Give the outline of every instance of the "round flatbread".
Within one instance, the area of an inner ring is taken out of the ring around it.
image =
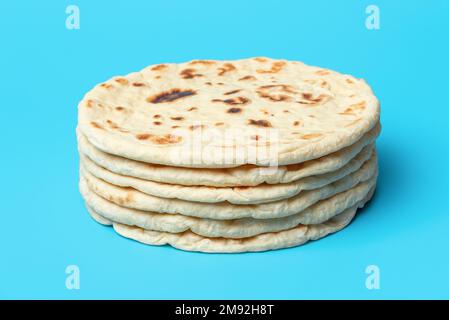
[[[96,177],[91,174],[81,166],[80,171],[81,175],[85,180],[91,191],[109,201],[121,206],[139,210],[171,214],[179,214],[196,217],[223,220],[235,219],[249,217],[260,219],[285,217],[291,215],[296,214],[319,201],[352,188],[361,182],[366,181],[373,177],[377,176],[377,157],[375,151],[370,159],[364,163],[360,169],[350,174],[339,180],[317,189],[303,191],[293,197],[273,202],[259,204],[243,205],[238,205],[227,202],[212,203],[198,202],[194,202],[176,199],[169,199],[152,196],[131,188],[118,187]]]
[[[178,64],[163,64],[150,66],[139,72],[111,79],[97,86],[85,95],[78,108],[78,123],[80,131],[95,147],[105,152],[138,161],[173,166],[207,168],[224,168],[252,164],[262,166],[297,164],[324,156],[353,144],[360,139],[378,123],[380,110],[378,101],[367,84],[362,80],[322,68],[308,66],[300,62],[259,58],[231,61],[211,61],[199,60]]]

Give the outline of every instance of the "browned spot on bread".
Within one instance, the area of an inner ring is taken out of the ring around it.
[[[180,72],[180,76],[184,79],[192,79],[198,77],[204,77],[202,76],[204,75],[195,73],[196,70],[191,68],[186,68],[188,69],[185,69]]]
[[[317,71],[316,70],[315,74],[320,75],[329,75],[331,72],[329,70],[325,69],[321,69]]]
[[[104,129],[103,126],[94,121],[92,121],[91,124],[94,128],[100,129]]]
[[[265,120],[257,120],[249,119],[248,122],[249,125],[252,125],[262,127],[272,127],[271,123],[269,121]]]
[[[302,93],[302,99],[304,100],[296,101],[301,104],[314,105],[318,104],[324,101],[329,96],[322,94],[317,97],[312,97],[314,96],[310,93]]]
[[[265,92],[259,91],[257,92],[260,97],[263,98],[267,99],[273,102],[290,101],[292,98],[290,96],[283,94],[269,94]]]
[[[159,114],[157,114],[152,117],[155,119],[157,119],[161,118],[161,115]]]
[[[219,122],[215,123],[215,126],[220,126],[224,125],[224,122]]]
[[[239,79],[237,80],[239,81],[246,81],[253,80],[257,80],[254,76],[250,75],[248,75],[243,77]]]
[[[352,79],[348,78],[346,78],[346,82],[350,84],[353,84],[354,82]]]
[[[227,113],[239,113],[243,110],[240,108],[231,108],[227,110]]]
[[[134,136],[139,140],[146,140],[150,138],[151,136],[152,138],[152,135],[147,133],[141,133],[143,134],[138,134]]]
[[[222,82],[218,82],[217,85],[224,85],[224,83]]]
[[[177,125],[173,125],[175,126],[171,126],[171,128],[175,129],[181,127]]]
[[[252,135],[251,134],[250,139],[258,141],[260,138],[260,136],[258,135]]]
[[[140,82],[135,82],[131,84],[135,87],[140,87],[145,86],[145,84]]]
[[[284,113],[290,113],[290,111],[288,110],[283,110]]]
[[[181,116],[178,116],[174,117],[170,117],[170,119],[177,121],[185,120],[183,119],[185,118]]]
[[[234,97],[236,98],[224,99],[225,100],[217,99],[213,99],[212,102],[221,102],[230,105],[244,105],[250,103],[250,101],[248,98],[242,97]]]
[[[117,106],[116,108],[115,106],[115,110],[120,111],[124,111],[125,109],[125,108],[121,106]]]
[[[204,125],[193,125],[189,126],[190,131],[191,130],[195,130],[203,128],[205,128],[208,126]]]
[[[151,141],[156,144],[161,144],[159,145],[168,144],[172,144],[180,142],[183,139],[181,138],[183,137],[174,135],[168,134],[165,135],[157,136],[152,137]]]
[[[361,101],[361,102],[354,104],[351,105],[342,112],[338,113],[341,115],[355,115],[355,111],[360,110],[361,110],[365,109],[366,105],[366,103],[365,101]]]
[[[158,64],[160,65],[156,65],[151,68],[152,71],[158,71],[163,70],[167,68],[167,65],[163,64]]]
[[[269,70],[265,70],[261,69],[256,70],[256,72],[261,73],[278,73],[286,64],[286,62],[282,61],[278,61],[274,62]]]
[[[113,85],[105,83],[101,83],[103,84],[99,84],[101,85],[99,86],[107,89],[109,89],[113,88]]]
[[[118,129],[119,127],[116,123],[111,120],[107,119],[109,120],[106,121],[109,126],[113,129]]]
[[[86,101],[86,107],[91,108],[93,107],[93,102],[94,104],[93,100],[90,100],[90,99]]]
[[[205,82],[205,84],[211,86],[213,84],[210,82]]]
[[[188,111],[192,111],[197,110],[197,107],[191,107],[186,110]]]
[[[231,95],[237,93],[241,91],[241,89],[239,89],[235,90],[229,91],[223,94],[224,95]]]
[[[293,124],[293,126],[299,126],[300,125],[300,121],[294,121]]]
[[[230,72],[236,70],[236,68],[233,64],[229,63],[225,63],[221,66],[223,67],[218,68],[218,74],[219,76],[223,76],[225,73]]]
[[[160,103],[164,103],[171,102],[178,99],[184,98],[190,96],[194,95],[197,93],[193,90],[189,89],[180,90],[182,89],[180,89],[175,88],[170,90],[151,96],[146,99],[147,102],[155,104]]]
[[[252,59],[259,62],[263,62],[261,63],[266,62],[269,61],[265,58],[261,57],[257,57]]]
[[[195,65],[197,64],[206,65],[211,65],[216,63],[215,61],[209,60],[194,60],[188,63],[191,65]]]
[[[154,79],[161,79],[161,76],[159,75],[157,76],[155,76]]]
[[[162,122],[158,121],[154,121],[153,124],[156,125],[162,125]]]
[[[129,83],[129,81],[125,78],[119,78],[115,79],[116,82],[122,85],[125,85]]]
[[[287,101],[291,101],[292,99],[293,98],[285,93],[295,94],[297,92],[289,85],[281,84],[277,84],[275,85],[266,85],[258,87],[256,91],[261,98],[264,98],[269,100],[273,102]]]
[[[309,134],[306,134],[301,136],[300,138],[303,139],[308,140],[317,138],[323,136],[323,134],[319,133],[313,133]]]

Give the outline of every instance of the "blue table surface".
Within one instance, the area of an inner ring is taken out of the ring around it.
[[[92,298],[159,299],[314,299],[332,299],[449,298],[448,115],[449,1],[235,1],[123,1],[72,1],[3,1],[0,5],[0,65],[1,101],[0,112],[1,166],[0,298],[88,299]],[[252,56],[264,56],[298,60],[362,77],[372,86],[381,103],[383,131],[377,145],[380,159],[380,175],[376,196],[351,225],[341,232],[297,248],[260,253],[232,254],[206,254],[185,252],[168,247],[150,247],[115,235],[111,228],[100,226],[89,218],[78,191],[78,159],[75,135],[78,102],[92,86],[113,76],[139,70],[147,65],[162,62],[179,62],[197,58],[214,59],[235,59]],[[71,3],[80,8],[80,30],[68,30],[65,26],[66,8]],[[380,10],[380,30],[367,30],[365,7],[374,3]],[[368,290],[365,285],[367,265],[378,265],[380,272],[380,290]],[[80,271],[80,290],[68,290],[65,286],[67,265],[77,265]]]

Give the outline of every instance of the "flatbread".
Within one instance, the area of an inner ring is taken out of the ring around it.
[[[289,183],[305,177],[322,174],[338,170],[344,166],[368,145],[373,144],[380,132],[380,124],[378,124],[368,132],[356,143],[325,156],[298,164],[283,166],[268,170],[252,165],[245,165],[234,168],[220,169],[206,169],[177,167],[145,163],[132,160],[106,153],[94,147],[81,132],[77,129],[78,147],[80,152],[98,165],[110,171],[121,175],[130,176],[145,180],[179,185],[224,187],[231,186],[255,186],[264,183],[270,184]]]
[[[247,218],[231,220],[222,220],[206,219],[174,214],[157,213],[126,208],[119,206],[100,197],[89,189],[85,180],[81,176],[80,183],[80,190],[88,208],[94,212],[93,218],[102,224],[112,223],[112,221],[149,230],[173,233],[180,233],[189,230],[199,235],[206,237],[243,238],[263,233],[280,231],[293,228],[300,224],[319,224],[326,221],[370,196],[374,191],[376,180],[376,176],[350,189],[318,202],[297,214],[281,218],[267,219],[259,219]]]
[[[146,194],[158,197],[179,199],[188,201],[213,203],[222,202],[228,202],[234,204],[255,204],[272,202],[293,197],[305,190],[310,190],[319,188],[336,181],[356,171],[369,159],[370,159],[374,149],[374,145],[369,145],[347,164],[339,170],[316,176],[311,176],[286,184],[275,184],[277,185],[264,184],[253,187],[220,187],[198,186],[185,186],[149,181],[133,177],[116,174],[97,165],[86,156],[80,155],[80,162],[84,169],[94,176],[116,186],[125,187],[130,187]]]
[[[321,224],[311,225],[300,225],[292,229],[271,233],[266,233],[247,238],[238,239],[216,238],[209,238],[200,236],[190,231],[186,231],[183,233],[172,233],[152,231],[117,223],[113,223],[113,227],[116,232],[124,237],[132,239],[150,245],[163,245],[168,244],[174,247],[182,250],[214,253],[227,253],[250,252],[264,251],[291,247],[301,245],[311,240],[316,240],[329,234],[340,230],[349,224],[354,217],[358,208],[363,207],[367,199],[340,214]]]
[[[118,205],[139,210],[171,214],[179,214],[203,218],[220,219],[228,220],[249,217],[260,219],[284,217],[298,213],[302,211],[320,200],[324,199],[349,189],[361,182],[366,181],[377,175],[377,156],[374,152],[371,159],[365,162],[360,169],[335,182],[326,185],[318,189],[310,190],[301,192],[296,196],[290,198],[268,203],[249,205],[237,205],[226,202],[214,203],[212,204],[208,203],[194,202],[176,199],[166,199],[148,195],[134,189],[115,186],[95,177],[80,167],[80,173],[85,178],[90,190],[102,197]]]
[[[360,139],[378,123],[380,111],[378,101],[367,84],[362,80],[329,70],[310,66],[295,61],[275,60],[267,58],[253,58],[233,61],[194,61],[178,64],[164,64],[149,66],[141,71],[121,77],[115,77],[97,86],[85,95],[78,107],[78,128],[96,148],[108,153],[144,162],[183,167],[214,168],[235,167],[246,164],[265,166],[295,164],[324,156],[353,144]]]

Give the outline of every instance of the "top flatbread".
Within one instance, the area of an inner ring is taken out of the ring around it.
[[[148,67],[139,72],[111,79],[93,88],[79,104],[79,128],[90,143],[104,152],[144,162],[185,167],[212,168],[234,167],[246,164],[265,165],[288,165],[318,158],[353,144],[377,124],[379,117],[379,104],[368,85],[362,80],[325,69],[305,65],[300,62],[259,58],[231,61],[209,61],[199,60],[178,64],[161,64]]]

